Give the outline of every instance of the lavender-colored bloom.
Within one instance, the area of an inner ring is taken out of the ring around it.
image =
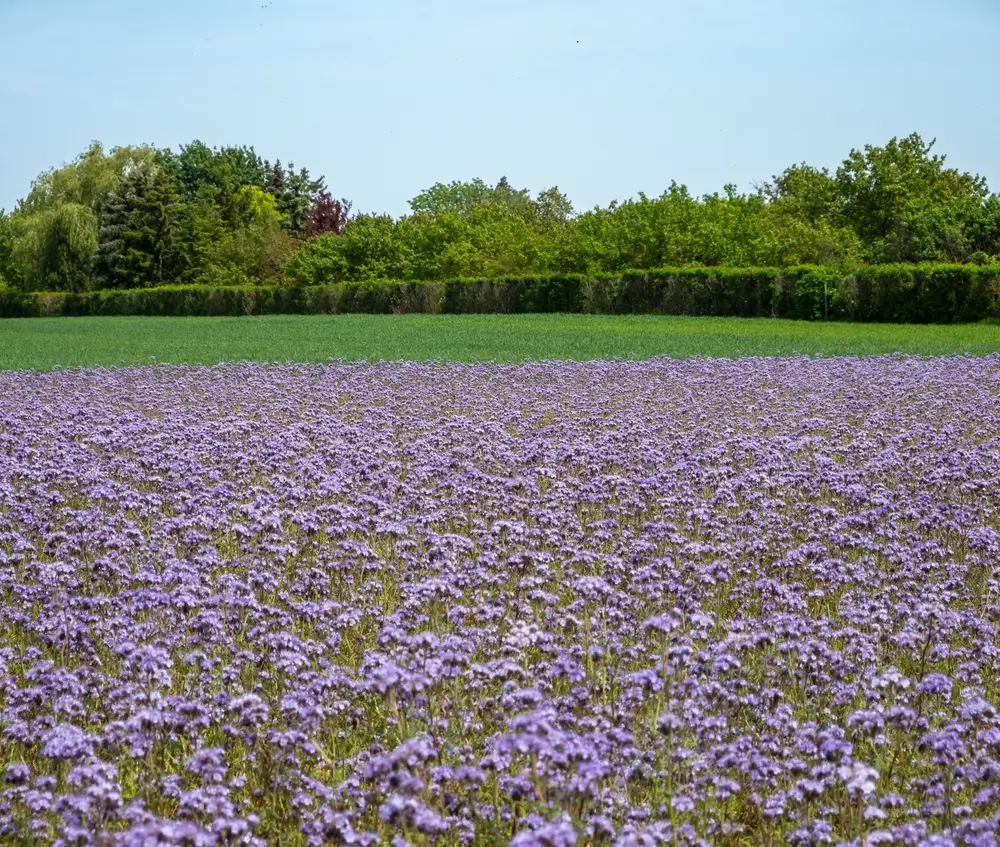
[[[562,362],[516,365],[354,364],[128,368],[0,375],[0,843],[252,846],[276,843],[370,847],[383,843],[590,843],[684,847],[713,843],[955,845],[993,847],[1000,824],[1000,537],[995,482],[1000,476],[1000,357]]]
[[[947,697],[951,694],[953,683],[951,679],[942,673],[930,673],[917,684],[917,692]]]
[[[849,794],[869,797],[875,793],[879,774],[875,769],[861,762],[856,761],[851,764],[842,766],[838,769],[838,773]]]
[[[75,759],[85,756],[91,752],[93,745],[92,739],[80,729],[74,725],[60,724],[55,727],[45,736],[41,751],[42,755],[54,759]]]
[[[566,817],[557,821],[544,824],[533,830],[518,832],[510,841],[511,847],[573,847],[578,839],[578,831]]]
[[[18,786],[26,784],[30,777],[30,771],[27,765],[21,763],[8,765],[5,770],[3,776],[3,783],[7,785]]]

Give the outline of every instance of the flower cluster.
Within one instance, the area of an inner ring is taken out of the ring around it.
[[[1000,356],[986,357],[543,363],[519,365],[365,364],[172,367],[0,374],[0,843],[75,845],[486,845],[942,845],[997,847],[1000,799]]]

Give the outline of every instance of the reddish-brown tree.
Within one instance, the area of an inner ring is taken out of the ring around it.
[[[323,189],[316,197],[306,222],[305,234],[306,238],[312,238],[324,234],[330,234],[341,235],[348,220],[351,203],[345,199],[334,200],[329,191]]]

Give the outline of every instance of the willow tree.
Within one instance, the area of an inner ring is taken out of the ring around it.
[[[85,291],[94,287],[93,265],[98,245],[96,216],[89,207],[74,203],[59,203],[30,215],[15,215],[13,222],[15,235],[13,257],[22,287],[31,290]]]

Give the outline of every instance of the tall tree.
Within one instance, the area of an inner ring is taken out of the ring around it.
[[[34,181],[28,194],[18,205],[18,212],[30,214],[64,203],[82,205],[99,214],[104,200],[120,184],[126,173],[144,164],[151,165],[157,155],[155,149],[147,145],[114,147],[107,153],[100,141],[95,141],[71,163],[44,172]]]
[[[46,288],[85,290],[96,282],[92,275],[94,254],[98,238],[98,218],[103,207],[130,170],[151,163],[156,155],[150,146],[120,146],[107,151],[100,142],[95,141],[71,163],[43,172],[33,183],[27,196],[19,202],[12,222],[16,243],[13,250],[16,283],[32,289]]]
[[[19,281],[14,260],[14,228],[9,214],[4,209],[0,209],[0,287],[6,286],[17,287]]]
[[[205,186],[217,187],[217,180],[215,174],[215,152],[200,140],[194,140],[190,144],[180,145],[177,152],[167,149],[158,151],[156,164],[169,173],[183,200],[187,203],[193,204],[202,196]]]
[[[273,222],[261,222],[227,231],[217,240],[208,245],[201,264],[197,270],[196,281],[201,284],[219,287],[238,285],[278,285],[285,281],[284,271],[287,260],[296,251],[297,241],[278,224]]]
[[[837,213],[838,193],[838,184],[827,168],[819,169],[802,163],[788,168],[780,175],[772,177],[773,181],[765,184],[762,192],[769,202],[780,205],[783,211],[811,224],[824,220],[832,220]]]
[[[934,209],[962,202],[982,203],[989,194],[984,178],[945,167],[945,156],[932,153],[935,141],[925,142],[918,133],[902,139],[893,138],[883,147],[866,145],[863,150],[853,150],[838,169],[835,176],[840,214],[845,224],[850,225],[869,248],[874,261],[903,259],[892,250],[886,252],[886,241],[904,225],[904,218],[921,217]]]
[[[277,199],[284,197],[287,189],[287,172],[280,160],[276,160],[274,164],[269,167],[265,182],[263,187],[273,196]]]
[[[142,166],[134,169],[110,197],[101,220],[97,267],[102,283],[109,288],[140,288],[164,284],[173,281],[178,273],[177,233],[179,221],[180,198],[167,171],[161,167]]]
[[[231,223],[236,228],[260,224],[271,224],[280,225],[284,219],[278,208],[276,198],[270,193],[255,185],[248,185],[237,188],[229,202],[231,209]]]
[[[468,214],[475,206],[488,202],[492,195],[493,189],[480,178],[467,182],[454,181],[448,184],[437,183],[421,192],[409,202],[410,208],[414,214],[426,213],[432,215],[452,214],[462,216]]]
[[[206,187],[194,202],[182,204],[179,210],[175,241],[179,282],[192,283],[197,281],[215,246],[231,232],[231,228],[224,219],[222,210],[216,198],[218,189]]]
[[[464,182],[454,181],[448,184],[438,183],[423,191],[410,201],[411,211],[416,214],[424,213],[434,215],[452,214],[464,217],[472,213],[477,207],[488,204],[501,205],[516,209],[525,209],[530,207],[533,202],[527,189],[513,189],[506,177],[502,177],[494,187],[479,178]]]
[[[289,233],[298,238],[305,236],[307,223],[312,209],[320,192],[325,191],[325,180],[321,177],[314,180],[304,166],[297,173],[290,162],[288,168],[284,175],[284,187],[274,186],[279,193],[275,194],[278,209],[284,217],[284,226]]]
[[[345,199],[334,200],[328,190],[324,189],[317,195],[305,225],[305,238],[312,238],[325,234],[339,235],[343,233],[348,220],[351,203]]]
[[[970,225],[970,235],[974,252],[974,260],[978,263],[990,262],[992,264],[1000,263],[1000,195],[991,194],[983,203],[976,218]]]
[[[360,214],[351,219],[340,236],[322,235],[305,242],[291,258],[288,267],[291,278],[301,284],[317,284],[331,282],[376,279],[409,279],[412,257],[411,246],[405,236],[406,222],[394,220],[390,215]]]
[[[573,205],[566,195],[559,190],[557,185],[539,192],[534,203],[536,210],[536,215],[541,222],[556,224],[566,224],[573,216],[574,212]]]
[[[203,196],[205,187],[218,188],[227,198],[242,186],[257,186],[264,189],[268,173],[267,163],[256,153],[253,147],[241,146],[230,146],[217,149],[208,147],[203,141],[195,140],[189,144],[181,145],[178,152],[162,151],[158,153],[157,163],[169,173],[185,202],[193,203]]]
[[[73,203],[58,203],[32,214],[17,214],[13,220],[15,237],[13,256],[21,286],[28,290],[83,291],[91,289],[94,285],[93,265],[98,243],[96,218],[90,207]]]

